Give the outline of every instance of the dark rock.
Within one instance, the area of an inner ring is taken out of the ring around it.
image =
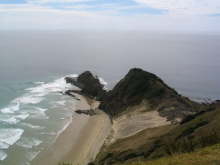
[[[70,96],[71,96],[75,98],[77,97],[74,95],[72,90],[68,90],[63,93]]]
[[[106,90],[105,92],[104,87],[100,82],[97,76],[94,76],[91,72],[87,71],[80,74],[77,78],[67,77],[65,78],[67,83],[71,83],[71,84],[80,88],[82,93],[89,96],[96,98],[97,100],[101,100],[105,97],[106,93]]]
[[[95,165],[95,164],[91,162],[89,163],[87,164],[89,165]]]
[[[68,90],[63,93],[64,94],[70,96],[77,100],[81,100],[75,96],[74,93],[75,93],[74,90]]]
[[[77,79],[78,78],[72,77],[65,77],[66,83],[69,83],[81,89],[82,87],[83,89],[83,85],[78,82]]]
[[[92,110],[76,110],[75,112],[79,114],[83,114],[91,116],[96,115],[95,111],[91,109]]]

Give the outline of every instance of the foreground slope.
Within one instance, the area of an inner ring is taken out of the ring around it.
[[[207,106],[207,111],[190,117],[178,125],[172,126],[171,125],[143,130],[143,131],[133,136],[119,140],[105,148],[104,147],[102,151],[97,158],[96,164],[120,164],[132,161],[136,163],[140,160],[146,160],[155,159],[167,156],[175,155],[181,153],[189,153],[201,148],[215,144],[220,143],[220,102],[217,102]],[[183,158],[187,160],[187,157]],[[202,160],[202,155],[200,155]]]
[[[107,141],[94,163],[100,165],[108,165],[119,164],[132,161],[151,159],[154,159],[179,153],[191,152],[199,148],[202,148],[220,142],[220,103],[218,102],[211,104],[200,104],[192,101],[187,98],[180,95],[173,89],[168,86],[159,78],[155,75],[140,69],[135,68],[130,70],[128,74],[109,92],[100,106],[101,110],[102,109],[112,117],[113,125],[113,129],[112,134]],[[125,131],[127,136],[117,136],[124,134]],[[164,121],[160,124],[155,124],[160,122]],[[153,113],[156,115],[149,115]]]
[[[139,161],[122,164],[125,165],[219,165],[220,163],[220,144],[217,144],[212,146],[197,150],[194,152],[182,154],[172,155],[174,156],[165,157],[160,159],[148,161]]]

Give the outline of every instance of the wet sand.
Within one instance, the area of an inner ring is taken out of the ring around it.
[[[111,123],[107,115],[103,112],[99,110],[95,111],[99,114],[93,116],[89,118],[88,122],[83,128],[78,139],[77,138],[77,143],[73,146],[71,151],[65,156],[62,162],[66,163],[70,162],[74,165],[77,164],[81,165],[85,165],[94,160],[96,156],[100,150],[106,138],[109,134],[111,129]]]
[[[91,161],[94,160],[99,151],[103,144],[111,129],[111,123],[109,117],[103,112],[99,110],[96,110],[97,114],[93,116],[90,116],[82,114],[74,114],[72,117],[72,121],[69,125],[57,138],[55,142],[51,147],[44,151],[40,153],[40,155],[34,160],[33,165],[57,165],[60,163],[70,163],[73,165],[77,164],[80,165],[85,165]],[[88,103],[87,99],[84,97],[79,95],[80,101],[77,100],[76,109],[90,109],[90,107],[95,107],[93,106],[98,105],[97,102]]]

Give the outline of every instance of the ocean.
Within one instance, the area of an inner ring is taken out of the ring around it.
[[[195,100],[207,102],[211,100],[220,99],[220,90],[219,86],[220,82],[219,72],[220,68],[220,35],[206,34],[171,34],[129,31],[125,32],[113,31],[104,32],[74,31],[1,31],[0,34],[0,146],[0,165],[31,165],[31,161],[43,150],[53,144],[57,137],[68,124],[74,108],[75,100],[60,93],[73,87],[65,83],[64,76],[69,75],[75,76],[85,70],[89,70],[103,78],[108,83],[107,88],[111,89],[128,71],[131,67],[139,67],[156,74],[162,78],[168,85],[176,89],[178,92]]]

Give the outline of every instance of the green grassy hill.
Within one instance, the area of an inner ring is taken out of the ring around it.
[[[133,136],[119,140],[114,143],[101,151],[97,158],[96,163],[98,165],[104,165],[121,164],[125,162],[137,160],[153,160],[158,159],[164,157],[187,153],[191,153],[199,149],[220,143],[220,102],[216,102],[218,103],[207,106],[207,111],[201,114],[189,117],[190,118],[176,126],[168,126],[149,129],[143,131]],[[218,151],[219,156],[220,158],[220,154]]]
[[[122,165],[219,165],[220,163],[220,144],[218,144],[213,146],[212,146],[201,149],[194,152],[182,154],[175,155],[155,160],[147,161],[145,161],[126,163]]]

